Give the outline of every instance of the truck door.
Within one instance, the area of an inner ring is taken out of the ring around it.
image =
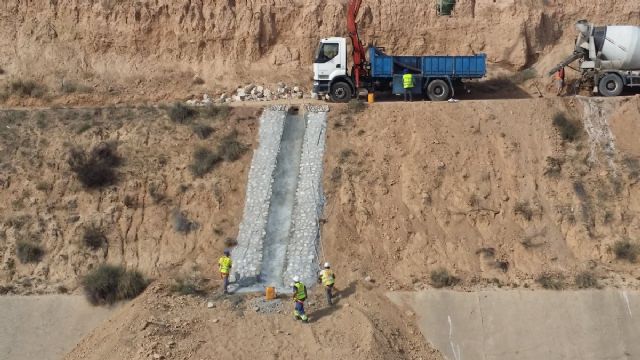
[[[321,43],[316,53],[314,64],[316,67],[318,80],[329,80],[333,77],[331,75],[337,70],[344,74],[345,68],[344,70],[345,65],[341,63],[340,46],[338,42],[327,42],[325,43]]]

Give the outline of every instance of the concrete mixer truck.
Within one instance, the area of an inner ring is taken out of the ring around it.
[[[581,19],[576,24],[578,35],[573,53],[549,72],[549,76],[561,68],[569,65],[575,61],[579,61],[581,75],[580,83],[593,81],[593,92],[606,96],[619,96],[625,87],[640,87],[640,27],[619,25],[609,26],[597,26]]]

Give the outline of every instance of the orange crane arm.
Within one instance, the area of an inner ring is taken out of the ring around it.
[[[366,71],[365,67],[366,55],[366,50],[360,41],[356,19],[362,3],[362,0],[351,0],[349,4],[347,18],[347,27],[352,43],[353,50],[352,55],[354,64],[353,67],[353,75],[356,84],[356,88],[360,88],[360,78]]]

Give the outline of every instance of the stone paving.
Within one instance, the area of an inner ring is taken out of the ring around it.
[[[318,222],[324,203],[322,184],[323,160],[325,145],[328,106],[307,106],[305,116],[295,115],[287,115],[287,106],[276,106],[264,111],[261,120],[259,137],[260,144],[254,155],[249,176],[244,214],[238,237],[238,245],[232,252],[234,267],[232,280],[245,291],[262,290],[263,286],[274,285],[281,291],[289,291],[289,284],[294,276],[298,276],[309,286],[314,285],[318,267],[320,236]],[[282,148],[284,126],[290,126],[292,117],[305,122],[305,131],[296,131],[296,135],[304,133],[301,152],[290,156],[278,156]],[[286,182],[295,184],[295,199],[291,213],[286,219],[282,219],[283,209],[269,208],[273,201],[281,202],[282,195],[273,194],[274,182],[280,183]],[[286,242],[282,242],[282,236],[273,232],[274,215],[284,228],[290,228]],[[276,171],[290,165],[297,166],[299,162],[299,171]],[[277,164],[277,159],[286,159],[287,164]],[[278,254],[273,254],[273,249],[278,249]],[[297,175],[297,179],[289,178]]]

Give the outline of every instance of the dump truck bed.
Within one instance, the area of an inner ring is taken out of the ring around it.
[[[484,77],[486,73],[486,54],[481,54],[465,56],[395,56],[387,55],[379,48],[371,47],[369,50],[369,57],[371,65],[371,78],[392,78],[403,73],[404,69],[408,69],[412,74],[426,78],[433,78],[438,77],[454,79],[471,79]]]

